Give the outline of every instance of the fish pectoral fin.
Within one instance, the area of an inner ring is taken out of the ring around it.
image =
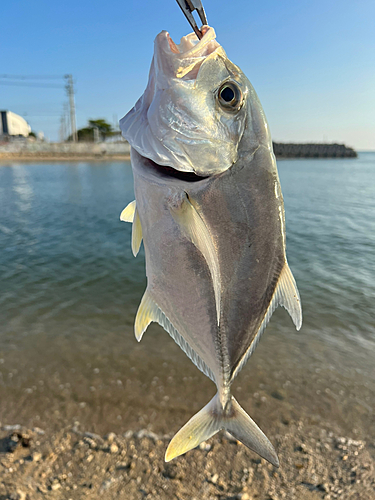
[[[300,330],[302,323],[302,312],[300,296],[297,287],[294,277],[287,263],[285,265],[280,275],[277,287],[275,294],[275,298],[279,305],[283,306],[287,310],[293,321],[297,330]]]
[[[136,209],[136,202],[135,200],[131,202],[123,209],[123,210],[120,215],[120,220],[122,221],[129,222],[133,223]]]
[[[135,336],[138,342],[140,342],[142,338],[144,333],[148,327],[150,323],[157,320],[158,313],[159,309],[151,297],[147,289],[146,290],[143,296],[137,312],[134,326]]]
[[[143,236],[142,233],[142,227],[137,208],[135,211],[132,230],[132,238],[131,242],[132,250],[134,257],[136,257],[139,251]]]
[[[175,220],[185,235],[202,254],[208,266],[211,276],[213,285],[216,307],[218,326],[220,322],[221,302],[221,284],[219,264],[216,250],[209,229],[201,216],[189,199],[186,192],[178,209],[172,208],[171,212]]]
[[[219,396],[217,393],[212,400],[201,410],[189,420],[185,426],[173,437],[167,449],[164,461],[168,462],[174,458],[183,454],[196,447],[202,442],[208,439],[222,429],[226,429],[237,439],[278,468],[279,464],[278,457],[271,443],[262,431],[241,407],[233,397],[231,399],[231,406],[229,410],[224,412],[220,402]]]

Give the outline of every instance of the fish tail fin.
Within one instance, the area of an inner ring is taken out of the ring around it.
[[[225,429],[238,440],[277,467],[279,466],[279,460],[273,446],[265,435],[257,425],[241,407],[233,396],[230,403],[229,409],[223,410],[218,392],[212,400],[185,424],[172,439],[167,449],[164,461],[168,462],[194,448],[217,433],[220,429]]]

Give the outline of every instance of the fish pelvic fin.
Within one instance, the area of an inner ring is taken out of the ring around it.
[[[165,461],[168,462],[177,457],[196,447],[202,442],[210,438],[222,429],[226,430],[250,449],[267,460],[273,465],[279,467],[279,461],[275,450],[273,446],[265,435],[257,425],[241,407],[232,395],[230,402],[223,410],[220,400],[218,392],[211,401],[201,410],[188,421],[172,439],[166,451]]]
[[[172,214],[175,220],[178,224],[185,235],[202,254],[208,266],[211,275],[215,298],[217,317],[218,326],[220,322],[221,302],[221,284],[219,264],[216,250],[209,230],[206,224],[197,210],[191,202],[186,192],[176,207],[171,207]]]
[[[245,365],[247,361],[254,351],[259,342],[261,336],[270,320],[273,313],[278,306],[283,306],[288,312],[297,330],[300,330],[302,323],[302,312],[300,296],[297,287],[294,277],[286,261],[285,264],[281,272],[271,301],[260,326],[257,333],[254,338],[249,347],[233,372],[231,380],[235,378]]]
[[[139,216],[138,211],[136,208],[135,211],[132,230],[132,237],[131,244],[132,250],[134,257],[136,257],[139,251],[141,243],[143,238],[141,222]]]
[[[132,251],[135,258],[139,251],[140,247],[143,237],[141,224],[138,212],[136,206],[136,199],[127,205],[125,209],[121,212],[120,216],[120,220],[123,221],[133,223],[132,232],[132,238],[131,243]]]
[[[136,202],[135,200],[131,202],[130,202],[123,210],[120,215],[120,219],[121,221],[133,223],[136,209]]]

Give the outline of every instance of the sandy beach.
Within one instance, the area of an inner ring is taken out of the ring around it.
[[[281,465],[277,470],[227,434],[219,434],[185,456],[166,465],[163,458],[170,435],[159,435],[146,430],[128,431],[120,436],[112,433],[102,436],[85,431],[79,423],[53,434],[38,428],[29,429],[14,425],[3,426],[0,433],[0,498],[12,500],[63,499],[82,499],[119,498],[137,500],[149,499],[156,500],[172,499],[187,500],[287,500],[351,499],[373,500],[375,493],[375,462],[363,440],[347,437],[338,426],[322,421],[306,420],[288,421],[284,419],[268,433],[278,449]]]

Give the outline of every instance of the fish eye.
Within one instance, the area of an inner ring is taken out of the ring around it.
[[[227,110],[238,111],[242,104],[242,93],[239,87],[236,83],[232,82],[226,82],[222,84],[218,91],[218,98],[220,105]]]

